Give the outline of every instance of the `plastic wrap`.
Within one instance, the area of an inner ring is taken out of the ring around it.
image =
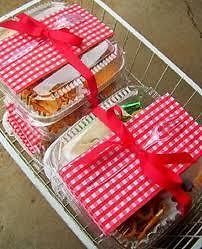
[[[127,220],[122,224],[109,236],[102,235],[99,229],[91,219],[79,202],[63,182],[58,173],[61,168],[80,154],[83,153],[83,147],[78,147],[84,144],[89,150],[89,145],[84,143],[85,134],[88,134],[88,138],[93,139],[96,137],[99,141],[99,136],[94,136],[95,123],[98,122],[92,114],[90,114],[77,123],[50,146],[45,156],[44,162],[46,165],[46,172],[51,181],[53,188],[62,199],[67,199],[79,215],[80,218],[91,224],[90,228],[97,236],[101,236],[103,245],[109,246],[113,246],[115,242],[122,245],[125,249],[134,248],[140,249],[145,248],[149,248],[154,242],[160,238],[173,227],[183,218],[180,212],[178,204],[171,197],[168,193],[162,192],[136,212]],[[194,206],[197,199],[202,190],[202,165],[200,159],[181,174],[183,181],[183,186],[184,191],[189,193],[192,197],[192,206]],[[175,116],[171,114],[171,118],[162,121],[158,127],[153,127],[149,134],[151,134],[144,145],[144,149],[148,149],[157,142],[161,142],[170,137],[169,133],[173,129],[183,129],[183,124],[179,118],[175,120]],[[155,92],[143,90],[144,94],[140,94],[140,88],[133,91],[133,97],[139,95],[143,104],[143,108],[148,104],[154,101],[151,95],[155,97]],[[85,181],[87,185],[93,187],[103,183],[101,179],[96,180],[86,179]],[[108,131],[103,127],[99,126],[101,136],[107,136]],[[148,209],[148,205],[158,206],[157,210],[150,215],[150,209]],[[135,225],[138,228],[136,232],[130,234],[130,231],[133,231]],[[145,219],[145,223],[142,223],[139,212]],[[62,152],[66,145],[65,153]],[[113,174],[108,177],[113,178]],[[160,206],[162,202],[164,206]],[[131,236],[126,236],[128,233]],[[106,109],[110,107],[105,106]],[[121,94],[116,95],[121,96]]]
[[[10,97],[24,117],[33,125],[38,126],[47,126],[60,120],[73,112],[87,101],[87,97],[89,93],[87,81],[81,75],[74,67],[67,63],[61,54],[54,50],[50,42],[39,38],[33,39],[29,36],[20,36],[15,40],[16,31],[0,28],[0,34],[1,46],[5,47],[6,53],[3,53],[0,59],[1,69],[2,90]],[[41,6],[33,10],[27,12],[35,18],[49,23],[51,29],[56,30],[67,28],[72,32],[83,37],[82,44],[80,48],[73,47],[74,52],[79,55],[82,62],[92,71],[95,76],[99,92],[105,91],[112,92],[110,85],[122,69],[124,65],[124,60],[123,51],[119,48],[117,43],[107,38],[112,38],[113,32],[96,18],[76,4],[67,6],[61,3],[51,3],[51,5]],[[46,59],[45,62],[42,56],[43,52]],[[30,68],[36,63],[36,67]],[[21,72],[16,68],[22,68]],[[13,44],[17,43],[16,49]],[[28,72],[24,67],[29,68]],[[21,73],[24,69],[24,75]],[[11,70],[7,71],[8,67]]]
[[[45,171],[48,177],[51,177],[51,171],[54,170],[53,174],[60,169],[70,161],[78,155],[70,155],[70,149],[68,146],[69,143],[72,143],[73,139],[75,142],[78,138],[78,136],[82,136],[89,127],[91,127],[91,130],[96,132],[93,132],[92,139],[96,141],[93,142],[99,141],[95,139],[97,133],[96,130],[97,128],[101,131],[103,136],[107,131],[107,127],[106,130],[100,122],[91,114],[84,117],[79,121],[72,127],[65,132],[48,148],[44,156]],[[135,86],[130,86],[120,90],[105,101],[100,105],[107,109],[116,104],[120,105],[124,105],[126,103],[131,102],[135,102],[141,100],[143,108],[150,104],[154,98],[158,96],[155,91],[151,88]],[[83,151],[82,147],[80,153]],[[87,145],[86,149],[89,148]],[[88,144],[91,146],[93,144]]]

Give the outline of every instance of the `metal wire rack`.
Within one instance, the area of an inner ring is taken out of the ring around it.
[[[83,7],[87,9],[111,27],[115,32],[115,38],[123,48],[126,54],[126,63],[125,76],[130,84],[139,84],[153,87],[159,94],[163,94],[167,92],[171,93],[187,110],[195,119],[199,123],[201,123],[201,117],[202,103],[201,98],[202,92],[201,88],[156,48],[138,32],[111,9],[100,0],[81,0],[79,1],[66,1],[66,3],[78,3]],[[61,217],[69,227],[78,237],[86,247],[91,249],[96,248],[107,248],[102,235],[96,236],[86,223],[81,220],[78,215],[70,206],[68,202],[62,202],[52,189],[50,182],[46,177],[41,166],[34,161],[20,145],[15,138],[9,136],[3,128],[2,122],[2,118],[0,119],[0,141],[5,148],[17,163],[25,174],[32,182],[45,198]],[[200,197],[196,206],[190,213],[185,220],[180,223],[177,227],[156,244],[155,249],[197,249],[202,248],[202,197]],[[19,8],[0,18],[0,22],[21,12],[26,11],[36,12],[46,8],[51,4],[63,4],[55,1],[33,0]],[[1,117],[4,114],[3,93],[1,93],[0,102],[1,109],[0,110]],[[121,245],[114,243],[114,246],[108,249],[122,248]]]

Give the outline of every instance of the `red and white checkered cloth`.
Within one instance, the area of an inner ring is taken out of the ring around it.
[[[37,38],[37,39],[25,34],[16,34],[0,42],[0,78],[8,87],[16,92],[20,92],[21,91],[33,83],[68,63],[65,57],[53,47],[50,41]],[[66,27],[68,27],[70,32],[83,38],[81,48],[73,47],[73,49],[76,54],[83,54],[85,51],[113,35],[113,31],[94,16],[87,11],[83,9],[77,4],[73,4],[68,6],[45,18],[41,19],[49,28],[55,28],[63,23],[67,23]]]
[[[139,163],[139,159],[131,152],[120,145],[114,145],[114,148],[110,147],[110,149],[106,150],[104,156],[101,155],[93,164],[89,165],[76,164],[77,158],[60,171],[61,176],[68,188],[87,212],[93,220],[105,234],[109,234],[113,231],[159,192],[161,188],[149,179],[145,177]],[[160,140],[147,150],[151,152],[165,153],[186,152],[190,153],[194,158],[199,158],[202,153],[202,146],[201,142],[202,136],[202,129],[193,119],[172,97],[167,94],[157,100],[138,114],[131,120],[126,125],[132,133],[138,144],[144,148],[149,139],[151,139],[153,133],[158,126]],[[178,164],[180,165],[170,165],[174,172],[179,174],[186,170],[189,165]],[[116,136],[113,134],[107,139],[117,140]]]
[[[8,110],[8,115],[7,120],[13,131],[18,137],[23,145],[24,145],[31,154],[38,154],[42,153],[45,149],[44,144],[45,139],[39,127],[34,127],[27,121],[20,116],[16,110],[16,108],[14,104],[8,104],[6,107],[7,112]]]

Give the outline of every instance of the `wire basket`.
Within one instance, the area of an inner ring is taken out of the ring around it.
[[[111,9],[100,0],[57,1],[33,0],[19,8],[0,18],[0,22],[21,12],[25,12],[37,14],[44,10],[49,9],[51,5],[55,8],[59,8],[68,3],[79,3],[82,7],[87,9],[94,15],[111,27],[115,33],[115,38],[126,53],[126,68],[122,79],[117,81],[117,87],[114,91],[123,86],[120,82],[127,82],[128,85],[135,84],[144,85],[148,87],[152,87],[161,95],[168,93],[174,96],[193,117],[200,125],[202,121],[201,115],[202,105],[201,97],[202,93],[202,89],[138,32]],[[19,144],[15,138],[10,136],[4,131],[1,118],[0,131],[0,141],[27,176],[70,228],[74,232],[87,248],[108,248],[103,243],[103,235],[96,236],[89,228],[87,222],[83,223],[79,218],[76,212],[72,210],[68,202],[61,201],[51,188],[50,182],[46,177],[42,169],[26,152]],[[202,247],[202,197],[200,197],[196,206],[182,223],[178,225],[175,229],[165,236],[163,240],[159,241],[155,247],[157,249],[188,249],[192,248],[197,249]],[[2,118],[4,112],[3,101],[4,96],[1,92],[0,102],[1,108],[1,116]],[[118,243],[109,249],[122,248]],[[108,96],[102,96],[105,98]]]

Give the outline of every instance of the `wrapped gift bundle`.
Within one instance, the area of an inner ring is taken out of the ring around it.
[[[202,189],[202,165],[200,159],[202,152],[202,129],[174,98],[167,94],[161,97],[151,88],[144,87],[128,86],[112,95],[116,87],[114,82],[124,66],[124,59],[123,52],[113,38],[113,31],[94,16],[77,4],[50,9],[33,17],[23,12],[10,20],[0,23],[0,73],[1,87],[5,94],[6,115],[4,117],[5,128],[11,132],[28,152],[36,159],[43,159],[43,168],[52,185],[53,190],[63,199],[67,199],[83,218],[91,222],[93,231],[107,241],[116,240],[126,248],[147,248],[180,218],[187,214]],[[99,93],[104,93],[110,97],[99,105]]]
[[[197,162],[202,154],[201,135],[201,128],[193,119],[170,95],[166,94],[155,101],[127,122],[125,126],[119,126],[120,121],[114,117],[114,110],[104,111],[98,107],[93,112],[107,127],[112,132],[100,139],[89,148],[85,143],[90,140],[92,130],[90,126],[81,132],[66,144],[66,153],[69,163],[60,170],[60,176],[66,186],[66,191],[93,221],[105,235],[112,235],[124,243],[135,243],[148,242],[152,232],[157,239],[159,226],[161,231],[177,220],[178,215],[185,215],[191,206],[191,198],[196,198],[202,187],[202,172],[201,163]]]
[[[105,135],[109,134],[109,129],[103,125],[100,121],[96,120],[94,116],[91,114],[84,117],[72,126],[72,128],[63,133],[58,139],[54,141],[46,151],[44,157],[43,161],[45,174],[49,179],[51,181],[52,187],[58,195],[62,198],[66,198],[64,192],[64,188],[63,184],[58,177],[59,172],[72,158],[72,152],[71,148],[69,144],[73,138],[83,132],[87,129],[87,133],[84,137],[84,142],[79,146],[76,145],[78,151],[83,152],[86,150]],[[119,90],[103,102],[102,101],[101,106],[106,110],[115,105],[119,105],[122,109],[122,120],[125,122],[135,115],[145,106],[154,99],[148,93],[152,94],[153,90],[147,87],[133,86],[129,86]],[[89,137],[88,135],[89,131],[93,133]]]
[[[2,84],[3,90],[9,98],[13,108],[8,108],[8,121],[16,134],[26,146],[29,144],[29,149],[34,155],[36,151],[43,151],[49,144],[66,129],[73,124],[89,111],[88,99],[92,105],[97,103],[97,95],[101,90],[110,95],[114,88],[110,85],[121,70],[124,64],[123,54],[117,43],[111,40],[113,33],[111,29],[77,4],[73,4],[39,16],[39,21],[24,13],[20,14],[13,19],[0,24],[4,31],[4,36],[0,41],[0,77]],[[34,145],[34,149],[30,149],[30,141],[25,142],[29,136],[24,136],[24,126],[29,133],[37,134],[40,150]]]

